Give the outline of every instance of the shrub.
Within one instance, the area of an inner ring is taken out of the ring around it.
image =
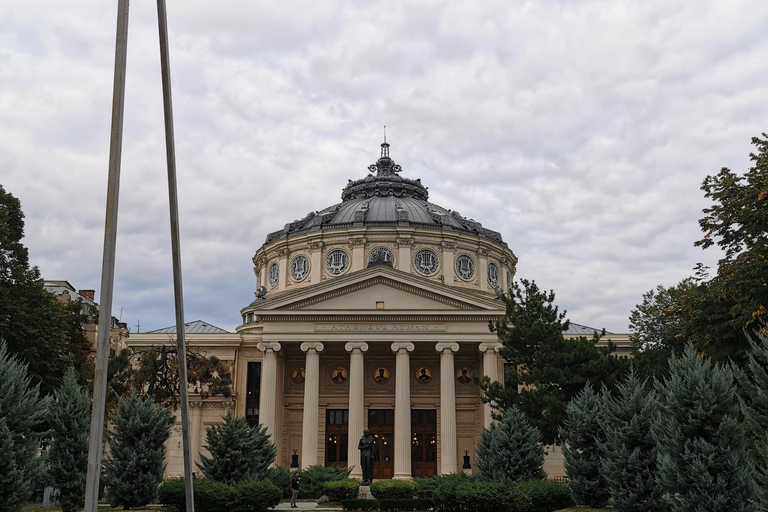
[[[200,456],[201,462],[198,466],[206,477],[218,481],[232,485],[242,481],[253,479],[262,479],[270,477],[269,467],[275,460],[276,448],[265,428],[252,427],[241,417],[234,419],[229,411],[223,418],[224,422],[220,424],[211,426],[206,429],[206,446],[212,457]]]
[[[108,498],[112,506],[122,506],[128,508],[143,506],[156,499],[159,484],[163,481],[165,450],[165,441],[169,438],[172,421],[171,414],[165,409],[153,403],[152,398],[133,395],[125,399],[119,399],[117,413],[111,417],[115,430],[109,437],[109,446],[110,458],[104,462],[105,473],[103,479],[107,489]]]
[[[408,499],[415,497],[416,485],[414,482],[402,480],[382,480],[372,483],[370,490],[372,495],[379,500]]]
[[[379,502],[379,509],[383,512],[402,512],[425,511],[431,509],[433,505],[432,500],[428,499],[381,499]]]
[[[205,478],[196,478],[194,482],[195,512],[228,512],[234,497],[233,488],[225,484]],[[165,506],[173,506],[180,512],[185,512],[186,508],[185,481],[183,477],[169,479],[161,484],[158,490],[158,502]]]
[[[158,489],[158,503],[167,507],[174,507],[180,512],[185,512],[185,481],[183,477],[169,479],[163,482]]]
[[[482,480],[460,474],[443,477],[434,493],[433,502],[436,510],[443,512],[473,512],[479,510],[486,512],[526,512],[530,507],[530,498],[524,494],[510,489],[509,484]]]
[[[290,490],[288,486],[292,477],[292,473],[288,470],[280,466],[276,466],[270,470],[270,474],[269,478],[272,482],[281,492],[283,498],[290,498],[291,494]]]
[[[375,511],[379,509],[379,503],[377,500],[361,499],[346,499],[341,501],[342,509],[358,512],[362,512]]]
[[[324,491],[324,486],[325,482],[344,480],[348,479],[351,468],[326,467],[318,465],[315,465],[299,472],[301,480],[300,485],[300,495],[304,498],[317,498],[321,497]]]
[[[342,480],[326,482],[323,487],[325,495],[328,497],[329,501],[338,502],[344,499],[352,499],[357,498],[360,484],[357,480],[351,479],[345,479],[347,480]]]
[[[269,480],[257,480],[253,479],[237,484],[234,488],[231,510],[235,512],[263,512],[279,504],[282,494],[280,490]]]
[[[571,492],[567,484],[543,480],[530,480],[528,481],[521,481],[513,484],[512,490],[526,495],[531,499],[531,505],[527,512],[550,512],[566,508],[572,505]]]
[[[507,409],[500,424],[491,426],[489,430],[484,428],[477,449],[477,467],[484,478],[498,482],[514,482],[519,480],[538,479],[544,479],[545,475],[542,469],[544,454],[540,441],[541,437],[539,430],[530,424],[524,413],[515,406]]]

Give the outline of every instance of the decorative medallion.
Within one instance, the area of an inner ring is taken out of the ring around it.
[[[305,369],[303,368],[295,368],[291,373],[291,379],[294,383],[299,384],[300,384],[304,383],[305,379]]]
[[[368,262],[368,266],[381,265],[386,265],[392,267],[394,266],[394,255],[391,250],[386,247],[376,247],[369,253]]]
[[[326,268],[329,273],[333,275],[339,275],[345,272],[349,266],[349,257],[346,252],[340,249],[335,249],[326,254]]]
[[[491,287],[495,289],[498,285],[498,267],[495,262],[488,263],[487,274],[488,283]]]
[[[338,384],[342,384],[346,382],[348,378],[348,371],[343,367],[336,367],[331,373],[331,379],[334,383]]]
[[[475,264],[473,259],[469,255],[465,254],[462,254],[456,258],[455,265],[455,269],[458,276],[464,280],[468,280],[472,278],[474,274],[475,268]]]
[[[279,275],[279,265],[276,263],[272,263],[269,268],[268,273],[268,277],[269,287],[273,288],[277,286]]]
[[[468,367],[461,367],[457,372],[456,377],[459,383],[464,384],[469,384],[472,380],[472,370]]]
[[[432,372],[428,367],[422,366],[417,369],[416,374],[416,380],[421,383],[424,384],[431,382],[432,378]]]
[[[414,258],[414,265],[417,271],[425,275],[429,275],[433,274],[438,270],[439,264],[439,259],[437,253],[431,249],[422,249],[417,252]]]
[[[376,383],[382,385],[387,383],[390,379],[390,371],[385,367],[378,367],[374,372],[373,379]]]
[[[310,264],[308,259],[302,255],[294,257],[291,263],[290,268],[292,278],[296,281],[300,281],[307,277],[309,272]]]

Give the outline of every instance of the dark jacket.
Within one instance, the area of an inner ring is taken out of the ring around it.
[[[298,491],[300,478],[295,476],[291,479],[291,480],[289,484],[289,488],[296,490]]]

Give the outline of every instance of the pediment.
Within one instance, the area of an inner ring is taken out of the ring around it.
[[[292,292],[288,292],[251,305],[258,311],[315,311],[319,312],[342,311],[365,311],[372,312],[382,309],[389,311],[496,311],[503,309],[503,305],[486,297],[454,288],[425,278],[386,267],[380,267],[359,271],[347,276]]]

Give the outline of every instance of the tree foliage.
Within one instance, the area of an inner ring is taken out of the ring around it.
[[[153,501],[156,497],[158,485],[163,481],[165,449],[165,442],[170,436],[172,421],[171,414],[165,409],[157,405],[148,397],[141,397],[134,394],[119,401],[116,414],[111,416],[115,431],[109,435],[109,458],[104,462],[105,473],[104,478],[110,503],[114,506],[132,507],[143,506]]]
[[[560,431],[565,470],[568,477],[572,496],[576,504],[592,507],[599,507],[606,503],[610,495],[602,469],[602,448],[605,443],[605,437],[603,415],[604,410],[603,399],[588,383],[580,393],[567,404],[567,419]]]
[[[90,411],[90,399],[87,392],[82,391],[78,384],[75,370],[71,368],[65,375],[61,388],[55,392],[48,409],[47,419],[50,430],[50,444],[46,454],[49,475],[52,485],[59,490],[58,500],[62,508],[62,512],[74,512],[84,507],[88,450]]]
[[[657,477],[664,490],[677,497],[671,504],[674,511],[699,510],[733,512],[752,510],[751,500],[754,496],[754,467],[746,452],[745,434],[740,419],[733,372],[730,366],[713,363],[710,358],[702,356],[689,344],[681,357],[671,357],[669,376],[655,385],[658,396],[658,412],[653,421],[651,433],[658,446]]]
[[[504,296],[506,315],[502,321],[491,324],[491,330],[496,332],[503,345],[500,354],[510,365],[510,374],[505,377],[506,383],[493,382],[487,378],[477,380],[484,393],[483,401],[492,405],[498,420],[509,407],[516,406],[528,416],[533,424],[541,431],[544,443],[549,444],[556,442],[559,427],[566,419],[566,404],[583,389],[587,382],[612,387],[622,378],[628,367],[627,359],[614,357],[615,345],[609,341],[603,346],[597,346],[601,336],[596,335],[592,338],[563,338],[563,332],[569,328],[569,322],[554,303],[555,293],[542,291],[534,282],[523,279],[513,284],[509,294]],[[523,387],[518,393],[518,385]]]
[[[210,457],[200,455],[201,462],[197,465],[206,477],[230,485],[253,478],[262,479],[269,477],[269,467],[274,461],[277,450],[265,428],[251,427],[242,417],[234,418],[229,411],[223,418],[223,423],[211,426],[206,429],[206,442]]]
[[[658,451],[650,430],[657,412],[657,396],[647,380],[642,381],[634,369],[628,376],[626,381],[618,385],[616,396],[603,395],[601,419],[605,436],[602,458],[602,470],[613,505],[621,512],[660,512],[666,509],[663,490],[655,477]]]
[[[546,477],[542,468],[544,454],[541,442],[541,435],[538,429],[529,422],[526,415],[514,406],[507,409],[500,423],[483,430],[477,449],[477,464],[480,474],[484,478],[498,482],[516,482],[522,480],[542,479]]]
[[[46,402],[39,397],[39,385],[32,385],[27,372],[27,366],[11,355],[4,341],[0,338],[0,511],[17,512],[26,504],[36,484],[40,483],[44,470],[42,461],[38,454],[40,443],[39,431],[44,420]]]

